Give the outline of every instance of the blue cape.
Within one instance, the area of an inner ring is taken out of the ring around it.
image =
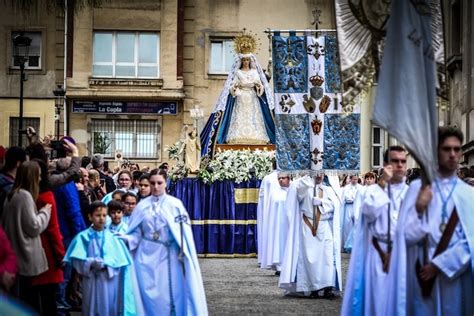
[[[116,237],[108,230],[104,228],[103,261],[106,266],[116,269],[121,269],[120,278],[121,276],[123,286],[122,290],[123,304],[121,308],[124,315],[137,315],[133,291],[129,290],[133,288],[130,271],[133,261],[124,243]],[[94,232],[92,227],[81,232],[74,238],[69,246],[65,256],[63,260],[66,262],[72,262],[72,260],[78,260],[85,261],[88,257],[88,247],[91,240],[91,237]]]

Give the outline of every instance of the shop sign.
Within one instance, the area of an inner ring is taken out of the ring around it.
[[[73,101],[72,112],[77,113],[111,114],[127,114],[156,115],[177,115],[177,102],[141,102],[107,101]]]

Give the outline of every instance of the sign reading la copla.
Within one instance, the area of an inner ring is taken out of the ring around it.
[[[72,112],[75,113],[108,114],[125,114],[158,115],[177,115],[177,102],[169,101],[156,102],[114,101],[84,101],[74,100],[72,106]]]

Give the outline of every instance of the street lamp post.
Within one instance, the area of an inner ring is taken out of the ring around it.
[[[60,120],[61,109],[63,108],[64,101],[64,97],[66,93],[67,92],[63,89],[62,85],[57,85],[57,87],[53,92],[53,93],[55,97],[55,127],[56,131],[55,132],[55,136],[56,140],[59,140]]]
[[[194,120],[195,127],[197,132],[199,133],[199,130],[198,121],[205,116],[202,109],[197,105],[195,105],[194,108],[190,109],[190,115]]]
[[[23,82],[26,81],[25,71],[25,64],[28,59],[28,54],[32,39],[26,36],[25,37],[23,32],[13,38],[14,54],[13,53],[15,64],[18,63],[20,67],[20,88],[19,119],[18,142],[18,146],[22,147],[22,136],[25,132],[23,129]]]

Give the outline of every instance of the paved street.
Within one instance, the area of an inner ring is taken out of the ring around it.
[[[257,259],[200,259],[200,262],[210,315],[236,314],[273,315],[277,314],[282,315],[338,315],[342,299],[332,300],[297,298],[283,296],[283,291],[278,288],[278,278],[272,271],[260,270],[257,265]],[[347,270],[350,255],[342,254],[343,281]]]

